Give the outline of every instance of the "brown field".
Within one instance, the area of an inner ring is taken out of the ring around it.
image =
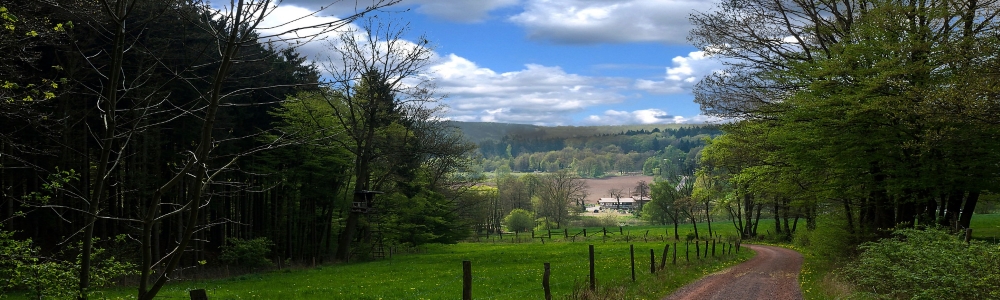
[[[653,182],[653,176],[615,176],[598,179],[584,179],[588,186],[588,194],[586,203],[591,204],[597,204],[600,197],[610,197],[609,190],[612,189],[620,189],[627,194],[634,190],[639,181],[646,181],[647,185]]]

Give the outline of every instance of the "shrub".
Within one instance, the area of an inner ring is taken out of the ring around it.
[[[505,227],[510,231],[519,232],[528,230],[534,228],[534,218],[532,213],[524,209],[514,209],[504,218],[503,222]]]
[[[856,248],[858,238],[850,234],[846,229],[846,221],[840,218],[832,216],[825,215],[819,217],[816,221],[816,228],[812,230],[808,230],[803,226],[796,230],[792,240],[793,244],[801,247],[808,248],[818,256],[831,258],[835,261],[840,258],[852,257],[856,255]]]
[[[977,241],[967,244],[958,238],[938,229],[923,230],[909,229],[902,229],[894,232],[895,237],[860,245],[863,252],[857,260],[845,268],[845,275],[857,285],[860,291],[873,293],[875,297],[897,299],[903,298],[916,299],[1000,299],[1000,272],[997,268],[1000,263],[1000,247]]]
[[[267,257],[273,243],[266,237],[250,239],[227,238],[227,244],[222,247],[219,259],[228,264],[247,267],[262,267],[269,266],[273,263]]]

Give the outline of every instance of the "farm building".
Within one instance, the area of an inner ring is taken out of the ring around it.
[[[639,198],[627,197],[629,198],[600,198],[598,202],[601,209],[630,210],[639,208],[639,207],[651,200],[647,197],[643,197]]]

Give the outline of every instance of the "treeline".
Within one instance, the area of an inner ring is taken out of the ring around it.
[[[475,145],[466,142],[457,130],[436,116],[436,96],[428,84],[401,83],[424,67],[432,54],[426,43],[404,43],[397,39],[407,28],[381,18],[360,18],[399,1],[373,1],[356,15],[307,28],[290,29],[287,35],[268,35],[255,28],[273,5],[266,1],[245,1],[218,11],[205,2],[161,0],[66,1],[0,1],[3,26],[0,38],[0,105],[0,227],[0,293],[9,288],[34,289],[40,297],[85,298],[96,288],[124,275],[135,279],[139,299],[152,299],[167,280],[181,276],[181,271],[244,264],[246,257],[233,257],[234,249],[259,249],[263,261],[352,260],[380,254],[383,246],[459,241],[471,232],[476,202],[462,195],[470,183],[452,175],[467,170]],[[287,46],[313,38],[305,29],[340,30],[345,32],[326,46],[336,61],[325,63],[322,70]],[[388,47],[386,52],[362,51],[373,44]],[[359,29],[343,29],[354,21]]]
[[[657,127],[628,129],[613,134],[608,131],[619,129],[613,126],[599,127],[562,127],[558,128],[538,127],[518,127],[498,140],[489,137],[478,142],[482,158],[478,164],[484,172],[554,172],[560,170],[570,170],[585,178],[599,178],[611,173],[643,173],[647,175],[660,175],[664,170],[671,169],[678,173],[692,173],[697,163],[697,158],[707,139],[721,133],[716,125],[703,125],[661,129]],[[468,136],[473,132],[483,132],[466,129],[467,125],[459,125]]]
[[[702,153],[701,166],[690,197],[728,211],[747,236],[757,236],[756,223],[763,214],[776,218],[774,232],[790,240],[801,217],[809,228],[815,229],[817,217],[830,219],[846,237],[845,247],[888,235],[895,228],[923,228],[941,226],[955,230],[969,228],[972,215],[983,198],[996,192],[1000,154],[1000,99],[997,95],[1000,61],[996,55],[1000,40],[995,39],[997,4],[972,1],[949,2],[847,1],[843,3],[796,3],[786,8],[779,0],[750,3],[722,2],[717,13],[695,14],[692,40],[707,53],[733,61],[729,69],[706,77],[695,89],[696,100],[709,114],[739,120],[723,126],[724,134],[712,140]],[[769,18],[787,14],[801,16],[794,18]]]

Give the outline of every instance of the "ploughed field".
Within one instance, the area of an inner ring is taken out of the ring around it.
[[[602,197],[611,197],[607,192],[611,189],[620,189],[624,193],[634,190],[639,181],[644,181],[648,184],[653,183],[653,176],[613,176],[597,179],[584,179],[584,181],[588,187],[588,191],[587,204],[597,204],[598,199]],[[627,198],[631,196],[623,196]]]

